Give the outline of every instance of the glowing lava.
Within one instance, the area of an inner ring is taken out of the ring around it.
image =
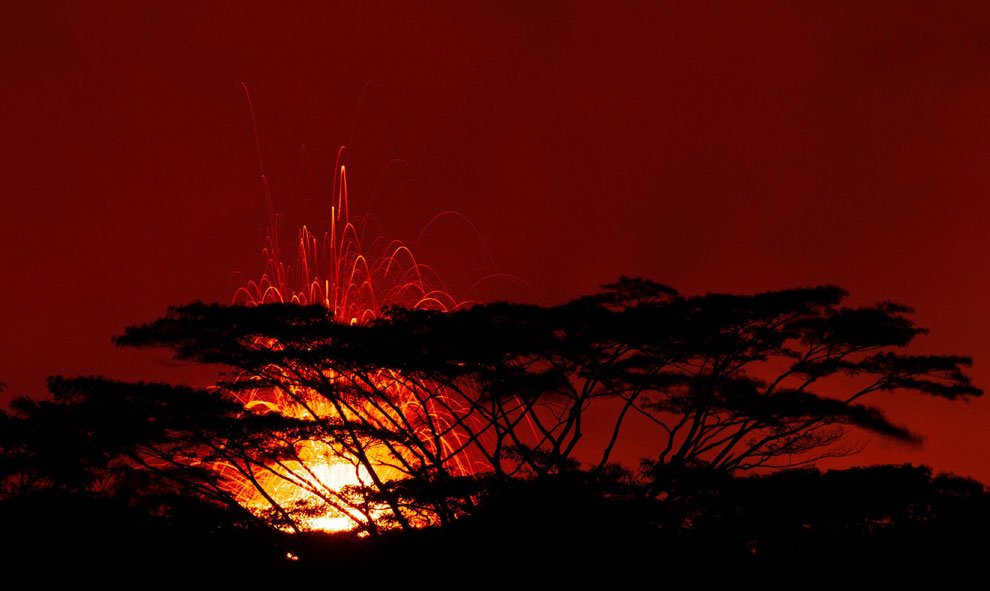
[[[364,243],[367,219],[350,217],[344,147],[340,148],[335,168],[329,229],[319,236],[304,226],[299,231],[292,265],[285,264],[270,189],[262,166],[261,177],[268,208],[269,228],[264,255],[267,267],[260,279],[245,282],[233,295],[234,305],[276,303],[322,304],[331,312],[333,321],[359,325],[379,317],[383,309],[391,306],[448,311],[461,305],[440,287],[431,269],[417,262],[410,249],[400,242],[376,237]],[[268,464],[265,469],[249,475],[227,464],[216,467],[241,505],[262,516],[277,510],[292,528],[338,531],[381,526],[377,522],[389,512],[385,507],[367,503],[359,491],[373,484],[372,470],[380,482],[402,478],[406,475],[395,467],[396,453],[368,453],[372,471],[350,452],[325,441],[305,440],[294,443],[294,459]],[[347,421],[355,415],[366,421],[385,422],[399,415],[444,420],[435,407],[425,408],[421,399],[406,391],[400,376],[381,370],[371,377],[379,391],[387,391],[400,403],[395,412],[366,406],[342,413],[318,393],[299,389],[287,393],[271,388],[252,389],[239,396],[248,410],[316,421],[328,416]],[[450,459],[453,474],[471,473],[470,464],[453,454]],[[457,447],[455,434],[441,444],[449,450]]]

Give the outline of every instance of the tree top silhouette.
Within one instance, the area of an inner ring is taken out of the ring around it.
[[[837,446],[846,425],[907,442],[920,440],[909,428],[891,423],[879,407],[862,404],[864,397],[879,392],[913,392],[951,400],[982,395],[964,371],[972,359],[957,355],[921,355],[902,352],[925,330],[910,320],[911,308],[891,302],[855,307],[843,305],[847,292],[832,285],[742,295],[720,294],[685,296],[670,287],[640,278],[623,278],[597,293],[554,307],[500,303],[484,304],[448,313],[394,308],[368,326],[337,323],[320,306],[268,305],[253,308],[198,304],[171,308],[166,316],[152,323],[127,329],[117,340],[119,345],[168,347],[181,359],[226,365],[264,379],[274,379],[267,367],[294,367],[293,377],[273,376],[300,386],[319,387],[304,369],[352,374],[386,369],[421,380],[477,393],[472,408],[481,400],[528,401],[519,411],[543,425],[541,438],[527,446],[548,452],[550,465],[568,458],[582,435],[581,415],[594,399],[619,400],[615,439],[628,412],[646,417],[657,427],[662,445],[656,462],[706,463],[727,470],[798,463],[849,450]],[[611,447],[602,456],[600,466],[608,462]],[[543,416],[550,407],[555,418]]]

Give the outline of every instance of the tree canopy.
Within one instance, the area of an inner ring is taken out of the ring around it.
[[[539,479],[583,469],[596,476],[620,474],[614,460],[635,417],[639,439],[648,423],[654,450],[642,465],[656,495],[677,471],[690,467],[727,474],[760,468],[792,467],[855,451],[842,436],[851,428],[913,444],[921,439],[912,430],[889,420],[881,407],[866,402],[880,394],[933,396],[951,401],[982,395],[967,376],[968,356],[911,354],[908,346],[925,331],[910,320],[910,308],[891,302],[849,307],[843,289],[825,286],[740,295],[684,295],[669,286],[638,278],[624,278],[596,293],[561,305],[481,304],[450,312],[390,309],[379,319],[363,325],[335,322],[324,307],[272,304],[250,307],[196,303],[172,308],[155,322],[126,329],[116,342],[121,346],[169,348],[178,359],[228,367],[227,376],[210,389],[120,382],[99,378],[52,378],[53,401],[19,400],[2,419],[2,480],[5,493],[40,487],[91,489],[122,484],[139,475],[204,497],[253,519],[296,530],[327,507],[373,536],[384,527],[445,523],[470,512],[494,483]],[[341,487],[314,472],[315,456],[348,466],[353,476]],[[579,448],[592,423],[602,444],[592,456]],[[261,502],[243,510],[247,496]]]

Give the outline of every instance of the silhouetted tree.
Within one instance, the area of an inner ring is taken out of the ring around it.
[[[180,359],[227,366],[229,376],[207,391],[154,384],[127,384],[92,378],[51,381],[54,402],[19,401],[3,419],[3,490],[68,486],[85,489],[143,472],[231,509],[243,505],[245,488],[268,505],[264,517],[279,527],[297,529],[329,507],[375,537],[389,523],[404,528],[450,522],[471,511],[486,492],[517,480],[558,478],[580,469],[578,446],[585,434],[588,412],[610,417],[605,447],[590,465],[602,483],[632,415],[655,426],[656,454],[644,463],[654,494],[671,498],[685,478],[765,467],[789,467],[852,451],[841,438],[850,426],[910,443],[918,438],[862,400],[879,392],[916,392],[950,400],[983,394],[962,371],[971,361],[961,356],[916,355],[902,352],[923,330],[909,321],[909,308],[888,302],[862,307],[843,306],[844,290],[830,286],[742,295],[683,296],[670,287],[642,279],[625,278],[596,294],[551,307],[499,303],[474,306],[448,313],[394,309],[367,325],[334,322],[322,306],[270,305],[251,307],[194,304],[170,309],[163,319],[126,330],[118,345],[168,347]],[[332,486],[313,470],[314,452],[351,467],[357,479],[349,486]],[[58,451],[76,449],[85,461],[73,462]],[[300,494],[275,494],[287,486]],[[33,431],[43,423],[47,434]]]
[[[243,408],[204,391],[160,384],[125,384],[96,378],[52,379],[49,384],[53,400],[14,399],[7,412],[0,412],[0,521],[5,525],[5,566],[34,571],[41,580],[57,572],[73,572],[84,580],[94,572],[126,573],[130,567],[211,568],[238,560],[251,562],[259,568],[276,568],[282,561],[270,523],[242,507],[208,464],[202,462],[225,440],[238,439],[233,433],[249,431],[251,420],[242,422]],[[271,423],[259,427],[266,432],[279,428]]]
[[[850,451],[838,445],[847,425],[910,443],[918,438],[905,428],[889,422],[880,408],[863,405],[862,398],[877,392],[914,392],[950,399],[981,395],[961,369],[972,364],[969,358],[952,355],[914,355],[898,353],[924,331],[906,318],[909,308],[888,302],[866,307],[842,307],[845,292],[832,286],[771,292],[747,296],[715,294],[691,297],[673,295],[645,302],[627,295],[640,293],[644,283],[638,280],[632,288],[621,282],[609,290],[620,298],[615,321],[620,328],[619,339],[630,346],[618,362],[603,369],[614,391],[626,401],[623,410],[634,409],[651,419],[660,430],[662,447],[654,462],[659,465],[702,465],[729,471],[759,467],[787,467]]]
[[[890,303],[855,308],[842,306],[844,291],[830,286],[739,296],[717,294],[687,297],[666,286],[640,279],[624,279],[598,294],[552,308],[505,304],[481,305],[451,313],[397,310],[366,327],[337,324],[320,307],[274,306],[247,308],[195,305],[171,310],[168,316],[152,324],[128,330],[118,342],[125,345],[171,347],[180,358],[235,367],[242,377],[225,388],[276,389],[318,421],[333,420],[333,441],[359,461],[382,494],[386,488],[369,448],[385,449],[391,463],[408,477],[449,479],[452,465],[469,457],[499,475],[544,474],[574,466],[573,452],[582,435],[582,417],[595,399],[614,398],[623,401],[598,467],[606,466],[629,412],[641,413],[656,425],[662,440],[655,464],[703,464],[724,470],[793,465],[849,450],[836,446],[848,424],[907,442],[916,439],[907,429],[890,423],[879,409],[861,404],[862,397],[881,391],[913,391],[951,399],[982,394],[960,369],[971,361],[959,356],[905,355],[897,352],[924,331],[907,319],[908,308]],[[313,400],[329,402],[329,409],[312,409]]]

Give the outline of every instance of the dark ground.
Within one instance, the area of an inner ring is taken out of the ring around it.
[[[8,500],[0,505],[5,541],[4,570],[36,580],[66,580],[128,586],[171,580],[191,585],[208,580],[256,582],[260,580],[375,583],[372,587],[423,581],[441,587],[527,586],[535,582],[607,587],[633,582],[722,584],[743,581],[792,586],[831,584],[947,582],[981,574],[990,547],[986,535],[990,521],[990,496],[978,482],[947,476],[932,476],[927,468],[887,466],[830,472],[790,471],[757,478],[732,478],[708,474],[686,473],[650,490],[605,488],[578,473],[540,482],[525,482],[491,493],[475,514],[443,528],[392,534],[377,540],[326,534],[288,535],[246,526],[235,515],[208,505],[171,499],[156,513],[127,499],[50,493]]]

